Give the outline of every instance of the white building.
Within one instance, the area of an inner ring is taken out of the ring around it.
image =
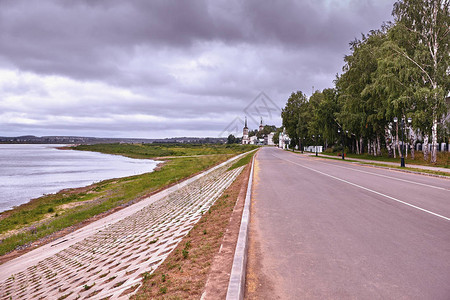
[[[284,128],[283,127],[283,132],[280,133],[279,138],[279,148],[286,149],[288,148],[291,140],[287,134],[286,133]]]
[[[249,143],[253,145],[256,145],[257,143],[257,137],[255,136],[251,136],[249,139],[250,142]]]
[[[243,145],[248,144],[249,144],[250,140],[249,141],[248,130],[249,132],[247,125],[247,117],[245,117],[245,125],[243,129],[243,133],[242,142]]]
[[[268,134],[267,137],[267,141],[266,139],[265,144],[270,146],[274,146],[276,144],[273,142],[273,138],[275,134],[275,132],[272,132]]]

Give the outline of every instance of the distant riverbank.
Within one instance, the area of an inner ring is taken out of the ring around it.
[[[0,144],[0,164],[2,168],[0,175],[0,212],[4,211],[27,202],[34,198],[40,197],[46,194],[55,193],[63,189],[81,187],[103,180],[141,174],[154,171],[159,162],[147,159],[133,159],[121,156],[82,151],[62,151],[55,148],[66,146],[64,145],[22,144]]]

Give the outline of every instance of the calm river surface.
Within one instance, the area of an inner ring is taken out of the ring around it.
[[[66,188],[83,187],[102,180],[140,174],[153,171],[158,162],[152,160],[134,159],[116,155],[111,155],[91,152],[68,150],[59,150],[54,148],[62,145],[0,144],[0,212],[29,201],[45,194],[54,193]]]

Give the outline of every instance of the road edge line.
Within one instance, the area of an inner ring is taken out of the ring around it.
[[[244,299],[245,287],[246,268],[248,252],[248,227],[250,219],[250,207],[252,188],[255,155],[252,160],[247,189],[241,221],[238,239],[235,251],[231,273],[226,298],[228,300]]]

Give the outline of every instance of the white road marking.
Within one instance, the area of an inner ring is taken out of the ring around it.
[[[354,186],[364,190],[368,191],[395,201],[414,208],[430,214],[446,220],[450,222],[450,218],[441,215],[425,209],[406,202],[400,200],[395,198],[376,191],[370,189],[354,183],[348,181],[325,173],[306,166],[300,164],[273,154],[272,155],[274,156],[285,161],[292,163],[299,166],[310,170],[315,172],[332,178],[343,182]]]
[[[390,176],[379,174],[361,170],[356,169],[347,167],[341,166],[334,164],[322,162],[319,163],[330,165],[337,167],[359,172],[373,175],[382,177],[389,178],[395,180],[401,181],[418,185],[424,186],[441,190],[450,191],[450,189],[447,189],[445,188],[432,185],[421,183],[413,181],[402,179]]]

